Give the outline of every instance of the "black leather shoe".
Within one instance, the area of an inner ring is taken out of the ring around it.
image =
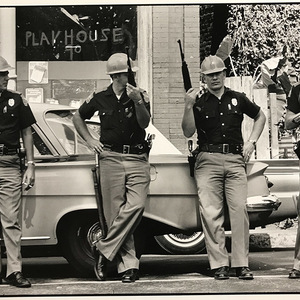
[[[97,249],[95,252],[95,260],[94,271],[96,276],[99,281],[103,281],[106,280],[107,274],[107,260]]]
[[[214,278],[217,280],[222,280],[229,279],[229,268],[228,266],[224,266],[219,268],[215,271]]]
[[[250,280],[254,279],[253,275],[249,268],[247,267],[238,267],[240,268],[236,268],[236,276],[240,279],[246,280]]]
[[[125,283],[130,283],[134,282],[139,279],[139,270],[137,269],[130,269],[126,271],[122,277],[122,282]]]
[[[291,279],[295,279],[300,278],[300,270],[294,269],[292,269],[289,274],[289,277],[287,278]]]
[[[12,285],[17,287],[24,288],[31,287],[31,284],[28,279],[25,278],[21,272],[15,272],[11,274],[5,279],[10,285]]]

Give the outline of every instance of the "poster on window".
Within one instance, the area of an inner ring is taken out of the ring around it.
[[[43,103],[43,88],[26,88],[25,92],[25,96],[26,100],[30,103]]]
[[[29,76],[28,76],[30,85],[31,84],[47,84],[48,82],[48,62],[31,62],[33,61],[29,62],[29,66],[28,71],[29,69]]]

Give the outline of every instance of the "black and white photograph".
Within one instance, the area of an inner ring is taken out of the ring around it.
[[[297,299],[300,294],[300,228],[298,224],[300,213],[299,191],[300,185],[300,2],[253,1],[217,2],[192,1],[188,2],[90,1],[72,0],[32,2],[20,0],[0,3],[0,298],[48,300],[117,299],[188,299]]]

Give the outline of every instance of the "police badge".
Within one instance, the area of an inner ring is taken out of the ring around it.
[[[231,101],[231,102],[233,106],[237,106],[238,102],[236,98],[232,98]]]
[[[14,106],[15,102],[16,101],[12,98],[8,100],[8,104],[10,107]]]

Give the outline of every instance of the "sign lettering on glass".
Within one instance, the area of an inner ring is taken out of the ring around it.
[[[17,61],[93,61],[98,60],[106,61],[111,54],[117,52],[125,52],[127,46],[130,50],[130,55],[132,59],[136,59],[137,41],[137,7],[126,5],[112,5],[102,6],[90,5],[78,6],[74,5],[65,7],[51,6],[16,7],[17,35]]]
[[[54,46],[58,38],[62,39],[65,45],[74,44],[75,42],[84,43],[88,41],[93,42],[98,41],[103,42],[108,41],[108,34],[112,33],[112,43],[119,43],[123,41],[123,37],[122,28],[115,28],[111,29],[107,28],[101,30],[100,33],[96,30],[87,32],[82,30],[74,34],[74,30],[71,29],[69,32],[67,30],[63,31],[56,31],[58,32],[53,31],[48,35],[44,32],[39,33],[37,34],[30,31],[26,31],[25,36],[25,46],[41,46],[45,44]]]

